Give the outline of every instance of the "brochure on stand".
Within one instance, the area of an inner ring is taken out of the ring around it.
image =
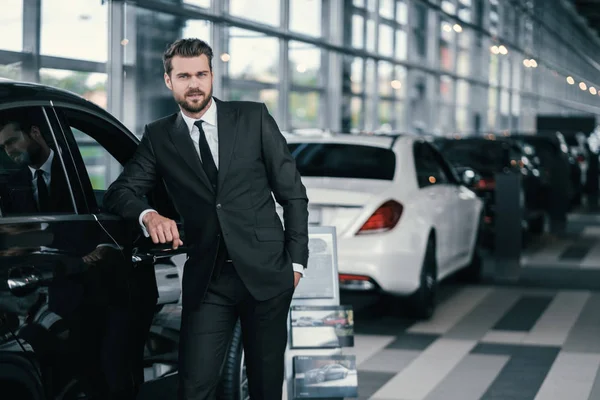
[[[305,275],[296,288],[294,294],[294,299],[334,299],[336,296],[337,266],[335,265],[334,240],[335,230],[330,232],[309,234],[309,256],[307,268]]]
[[[358,397],[358,382],[355,356],[331,355],[329,356],[298,356],[294,357],[294,398],[335,398]]]
[[[351,306],[341,305],[332,305],[330,306],[292,306],[290,314],[291,324],[291,340],[290,347],[294,349],[313,348],[324,348],[353,347],[354,343],[354,328],[353,311]]]

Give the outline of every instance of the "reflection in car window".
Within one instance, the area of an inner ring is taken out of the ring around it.
[[[296,160],[297,167],[301,176],[310,177],[324,177],[345,178],[364,179],[393,180],[396,162],[396,156],[392,150],[373,146],[335,143],[295,143],[287,145]]]
[[[20,215],[73,213],[74,209],[71,194],[61,161],[62,150],[58,149],[41,108],[37,107],[26,107],[0,111],[0,207],[3,216]]]

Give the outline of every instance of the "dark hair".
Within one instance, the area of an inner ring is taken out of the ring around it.
[[[24,107],[26,108],[14,109],[10,109],[0,113],[0,130],[4,129],[8,125],[13,124],[17,124],[19,130],[30,136],[30,132],[33,126],[41,127],[42,126],[38,108],[30,107]]]
[[[204,54],[208,57],[210,71],[212,71],[212,63],[213,53],[212,49],[205,41],[195,38],[190,38],[186,39],[179,39],[171,44],[163,54],[163,62],[165,73],[170,74],[172,70],[172,63],[171,61],[174,56],[188,57],[198,57]]]

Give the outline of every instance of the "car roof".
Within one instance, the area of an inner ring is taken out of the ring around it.
[[[336,133],[326,133],[310,135],[298,135],[287,133],[283,133],[289,143],[338,143],[360,145],[364,145],[385,148],[391,148],[396,141],[403,140],[414,140],[419,138],[406,134],[358,134]]]
[[[0,79],[0,106],[13,103],[37,102],[60,103],[66,103],[88,109],[100,114],[128,131],[124,124],[106,110],[94,103],[72,92],[42,84],[12,80]]]

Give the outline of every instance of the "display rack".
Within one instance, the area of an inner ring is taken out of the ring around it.
[[[292,310],[299,307],[306,308],[330,306],[340,306],[336,231],[335,227],[311,226],[309,230],[309,260],[305,276],[300,282],[295,291],[291,306]],[[317,397],[309,396],[295,397],[295,372],[294,363],[295,359],[303,361],[307,358],[322,356],[343,356],[343,345],[328,344],[311,346],[304,344],[301,349],[294,346],[292,335],[292,311],[288,317],[288,343],[285,356],[285,378],[283,399],[292,400]],[[344,397],[354,397],[348,394],[330,397],[318,397],[323,399],[340,399]]]

